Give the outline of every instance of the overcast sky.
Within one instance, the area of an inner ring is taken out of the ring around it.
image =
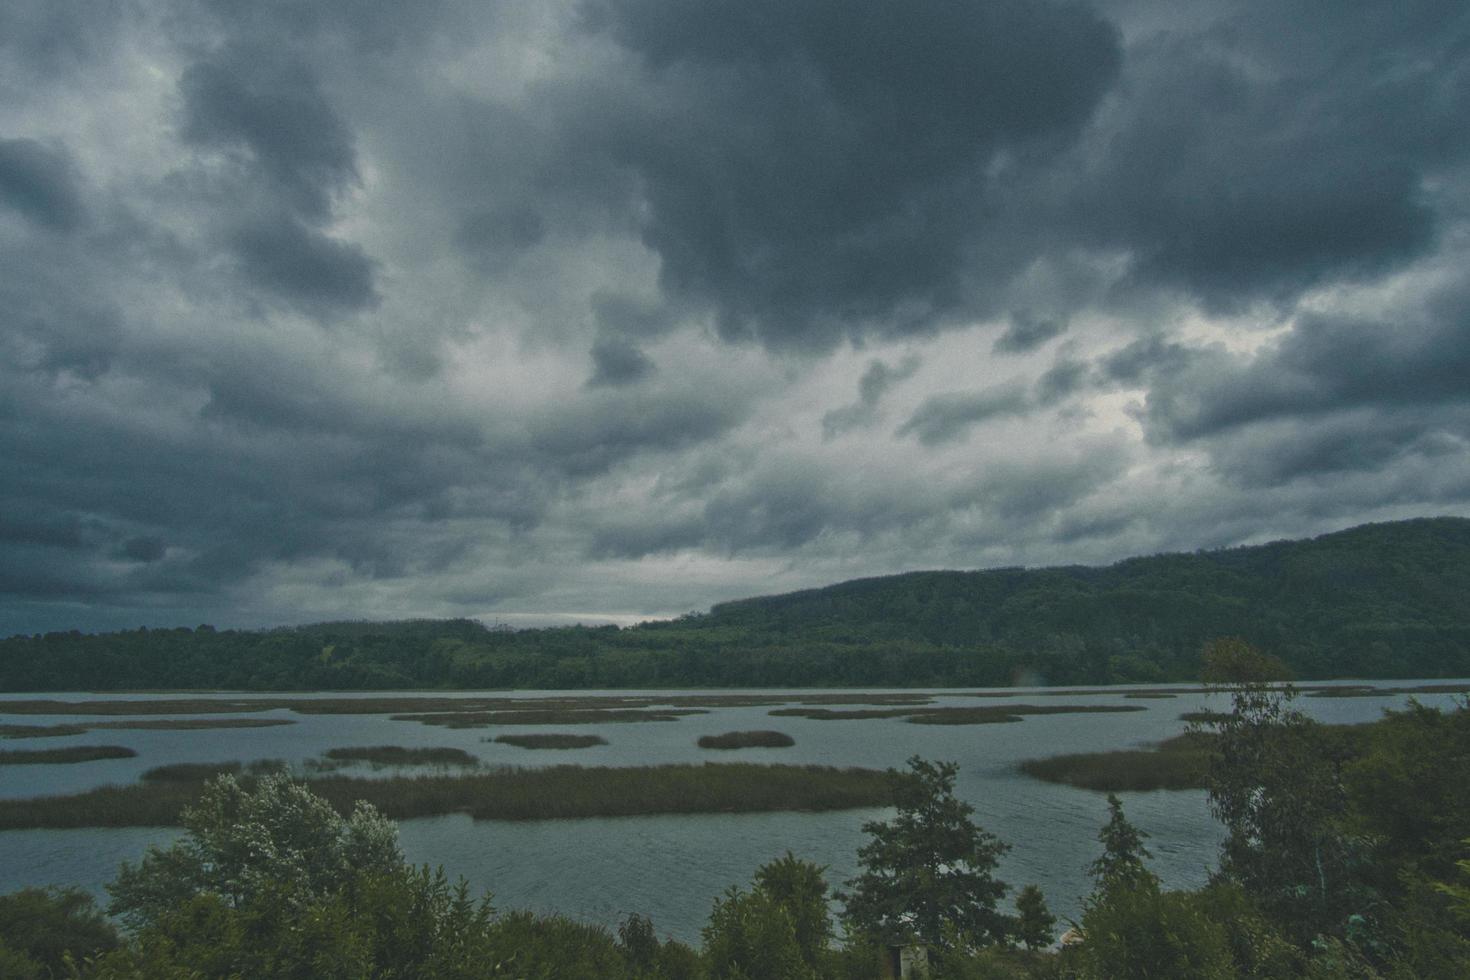
[[[674,616],[725,599],[914,569],[1081,563],[1318,534],[1368,521],[1470,511],[1470,8],[1463,0],[1115,0],[1094,5],[1042,0],[6,0],[0,7],[0,632],[465,615],[522,625]]]

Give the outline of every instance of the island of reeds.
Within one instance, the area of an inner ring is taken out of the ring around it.
[[[462,773],[365,778],[330,775],[311,776],[311,788],[346,815],[357,800],[365,800],[395,820],[463,812],[477,819],[526,820],[667,814],[834,810],[885,806],[894,801],[899,785],[891,774],[871,769],[812,766],[708,763],[635,767],[588,767],[564,765],[538,769],[509,768]],[[204,780],[221,772],[241,772],[238,762],[224,764],[161,767],[138,784],[104,787],[69,795],[0,800],[0,830],[48,827],[178,826],[183,809],[198,799]],[[241,782],[251,786],[254,775],[244,775]]]
[[[697,739],[697,746],[704,749],[729,750],[748,748],[783,748],[795,745],[795,739],[789,735],[778,731],[762,730],[737,731],[716,735],[705,735]]]

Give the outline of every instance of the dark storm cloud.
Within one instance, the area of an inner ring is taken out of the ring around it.
[[[319,220],[329,215],[335,194],[357,177],[356,157],[350,130],[322,94],[316,74],[308,65],[274,51],[232,45],[186,68],[178,83],[185,107],[180,135],[189,142],[199,146],[247,151],[255,168],[270,181],[286,203],[307,218]]]
[[[1013,313],[1006,331],[995,341],[992,350],[997,353],[1008,354],[1028,353],[1040,347],[1048,341],[1062,334],[1067,328],[1066,322],[1059,319],[1039,317],[1028,313]]]
[[[1248,360],[1209,350],[1194,352],[1183,370],[1153,376],[1148,402],[1148,419],[1154,436],[1186,441],[1264,420],[1286,417],[1305,419],[1354,408],[1375,408],[1386,413],[1404,407],[1470,403],[1470,292],[1456,290],[1435,297],[1416,311],[1405,310],[1398,321],[1305,313],[1281,340]]]
[[[10,208],[42,227],[60,231],[70,230],[81,222],[84,210],[74,166],[65,151],[50,149],[35,140],[26,138],[8,139],[0,138],[0,204]]]
[[[962,439],[974,425],[993,418],[1023,415],[1031,409],[1032,403],[1024,387],[1013,383],[973,393],[949,393],[933,396],[923,402],[895,434],[901,437],[913,434],[924,446],[935,446]]]
[[[1173,285],[1214,308],[1232,309],[1259,297],[1288,301],[1305,288],[1332,279],[1369,277],[1430,249],[1440,224],[1427,184],[1464,156],[1465,142],[1457,133],[1470,110],[1470,84],[1462,51],[1469,30],[1464,5],[1438,2],[1405,5],[1376,2],[1337,6],[1251,2],[1200,8],[1186,25],[1143,38],[1130,49],[1121,88],[1129,94],[1117,106],[1105,144],[1076,186],[1068,209],[1089,235],[1132,251],[1135,282]]]
[[[590,350],[594,370],[587,383],[589,387],[629,385],[640,381],[655,369],[653,362],[636,346],[620,338],[599,338]]]
[[[933,0],[896,6],[879,0],[689,4],[664,0],[590,3],[588,23],[643,57],[646,84],[662,110],[623,134],[615,152],[642,176],[648,209],[643,238],[661,255],[664,288],[714,305],[726,338],[755,338],[774,347],[825,348],[850,329],[894,333],[930,328],[963,304],[962,268],[966,246],[986,190],[985,166],[1002,149],[1040,154],[1075,137],[1118,71],[1119,49],[1114,30],[1087,8],[1072,4],[1002,1],[962,4]]]
[[[293,219],[284,217],[271,222],[254,222],[233,232],[230,244],[246,278],[255,285],[309,311],[324,314],[362,310],[374,306],[379,299],[374,280],[374,264],[358,245],[325,235]]]
[[[856,402],[824,414],[822,421],[824,439],[829,440],[854,429],[871,427],[877,420],[879,402],[891,387],[913,375],[921,363],[917,356],[908,356],[895,367],[876,359],[870,362],[858,383],[858,398]]]
[[[537,212],[525,206],[508,205],[501,207],[473,212],[463,220],[456,233],[456,241],[465,252],[492,271],[502,270],[519,255],[540,243],[546,234],[545,222]]]

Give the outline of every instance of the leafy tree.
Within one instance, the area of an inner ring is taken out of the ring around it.
[[[1156,881],[1156,877],[1144,866],[1144,860],[1153,857],[1142,841],[1149,836],[1131,824],[1124,815],[1121,802],[1116,795],[1109,793],[1107,799],[1110,815],[1109,821],[1098,834],[1104,849],[1102,855],[1092,863],[1089,869],[1099,890],[1106,891],[1121,886],[1127,886]]]
[[[1081,925],[1084,936],[1082,950],[1086,976],[1092,980],[1156,980],[1160,978],[1190,978],[1194,980],[1229,980],[1237,976],[1224,926],[1210,917],[1188,893],[1161,891],[1155,881],[1126,883],[1093,897],[1086,906]]]
[[[862,828],[871,838],[857,853],[865,872],[847,883],[853,891],[845,897],[845,920],[850,931],[870,935],[885,942],[914,939],[939,948],[955,946],[975,948],[1003,941],[1013,932],[1014,922],[995,908],[1008,887],[992,875],[1007,846],[972,822],[973,807],[954,797],[954,781],[959,767],[953,763],[930,763],[916,756],[907,761],[911,771],[899,787],[896,816],[892,821],[866,823]]]
[[[136,930],[136,943],[100,960],[98,977],[172,976],[305,978],[422,977],[463,980],[481,976],[492,949],[488,902],[471,900],[463,883],[451,887],[443,873],[406,866],[399,849],[394,825],[362,802],[345,820],[309,789],[281,773],[264,776],[249,790],[226,774],[207,784],[199,804],[185,811],[186,836],[166,850],[152,849],[138,866],[125,865],[112,887],[112,909]]]
[[[723,897],[716,899],[708,921],[702,931],[709,976],[723,980],[763,980],[776,977],[792,980],[813,980],[816,975],[803,957],[791,917],[781,903],[759,888],[747,893],[732,887]]]
[[[828,884],[822,876],[826,868],[798,858],[788,851],[784,856],[760,867],[755,874],[755,887],[783,908],[791,919],[797,944],[806,963],[814,968],[827,949],[833,930],[827,899]]]
[[[68,955],[78,962],[117,947],[119,940],[116,929],[102,916],[90,895],[76,888],[56,889],[27,888],[0,897],[0,976],[25,977],[31,969],[36,977],[63,976]]]
[[[1034,950],[1050,945],[1054,938],[1053,932],[1057,919],[1050,911],[1039,887],[1033,884],[1028,884],[1019,893],[1017,899],[1017,921],[1016,930],[1017,938],[1029,949]]]
[[[243,908],[261,899],[298,906],[333,894],[358,879],[395,873],[405,866],[395,825],[367,804],[360,802],[350,818],[342,819],[328,802],[282,772],[262,777],[250,792],[227,773],[207,783],[198,803],[183,812],[184,837],[166,849],[150,848],[140,865],[124,864],[109,891],[113,898],[108,910],[135,928],[153,923],[199,894],[215,895],[231,908]]]
[[[1214,681],[1227,683],[1233,711],[1212,722],[1215,730],[1207,783],[1211,810],[1228,831],[1222,847],[1221,872],[1240,882],[1269,915],[1292,926],[1295,938],[1304,943],[1320,933],[1340,933],[1353,910],[1370,902],[1355,872],[1362,861],[1362,842],[1344,833],[1342,820],[1347,804],[1343,772],[1349,754],[1340,738],[1293,707],[1295,689],[1277,684],[1278,664],[1239,640],[1221,640],[1206,650],[1206,674]]]

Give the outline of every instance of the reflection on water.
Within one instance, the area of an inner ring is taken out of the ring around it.
[[[131,783],[146,768],[169,763],[280,758],[299,765],[333,747],[379,745],[459,747],[494,765],[634,765],[697,761],[785,762],[898,768],[912,755],[960,763],[956,793],[976,807],[976,821],[1012,846],[998,873],[1015,888],[1035,881],[1059,917],[1077,917],[1107,806],[1100,794],[1033,781],[1015,770],[1020,759],[1066,752],[1099,751],[1156,741],[1182,731],[1181,712],[1224,706],[1222,700],[1196,692],[1171,698],[1124,700],[1116,690],[1103,695],[1049,698],[1046,703],[1128,704],[1146,709],[1132,713],[1035,715],[1017,723],[970,726],[912,725],[897,719],[834,721],[769,716],[769,706],[722,707],[668,722],[455,730],[387,719],[386,715],[299,715],[281,708],[256,716],[290,718],[297,724],[267,728],[182,731],[118,730],[6,743],[7,747],[121,744],[139,751],[135,759],[55,766],[11,766],[0,769],[0,797],[71,793],[109,783]],[[862,822],[885,817],[883,810],[830,813],[664,816],[511,823],[477,822],[461,815],[411,820],[400,827],[408,859],[466,877],[475,891],[493,891],[496,907],[553,911],[615,927],[631,911],[650,915],[660,933],[695,942],[714,898],[731,885],[746,885],[757,866],[788,851],[827,866],[834,887],[855,875]],[[167,843],[176,831],[151,828],[0,831],[0,893],[27,885],[77,884],[99,893],[121,860],[136,860],[150,844]],[[1121,793],[1129,818],[1149,834],[1155,869],[1168,887],[1197,887],[1214,865],[1220,835],[1201,792]],[[1408,698],[1299,699],[1301,709],[1324,721],[1367,721]],[[713,752],[696,748],[698,737],[745,729],[777,729],[796,738],[792,748]],[[601,735],[609,744],[574,750],[527,750],[483,740],[501,733],[564,731]],[[1007,697],[977,699],[954,691],[935,694],[937,705],[994,705],[1039,697],[1007,690]],[[41,725],[88,719],[75,716],[5,716],[3,700],[37,695],[0,695],[0,721]],[[1419,695],[1426,705],[1450,706],[1450,695]],[[41,697],[73,699],[120,697],[66,694]],[[572,696],[614,692],[555,692]]]

